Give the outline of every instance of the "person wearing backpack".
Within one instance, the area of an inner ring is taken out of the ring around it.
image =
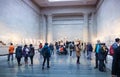
[[[42,50],[42,53],[44,60],[43,59],[42,69],[44,69],[44,66],[47,59],[47,68],[50,68],[49,63],[49,59],[51,55],[50,54],[50,49],[47,42],[46,44],[45,42],[45,44]]]
[[[98,58],[98,54],[101,47],[100,42],[100,40],[97,40],[97,44],[95,46],[95,68],[94,66],[95,69],[98,68],[98,60],[99,62]]]
[[[106,47],[105,43],[101,43],[101,47],[98,53],[99,65],[99,71],[103,72],[107,71],[106,70],[105,62],[106,58],[107,55],[106,55],[108,51],[108,49]]]
[[[33,65],[33,58],[35,54],[35,50],[32,44],[30,44],[29,50],[28,54],[29,52],[29,56],[31,61],[31,65]]]
[[[120,40],[119,38],[116,38],[114,43],[110,46],[110,51],[109,52],[111,56],[113,56],[116,48],[119,46]]]
[[[120,39],[118,38],[115,39],[116,49],[115,47],[114,49],[115,45],[113,46],[114,50],[114,52],[112,64],[112,72],[111,70],[112,77],[120,77],[120,44],[119,46],[120,42]]]
[[[120,77],[120,46],[118,46],[115,51],[113,58],[112,67],[112,72],[111,70],[112,77]]]
[[[72,53],[74,49],[73,41],[72,43],[71,41],[69,46],[70,52],[70,56],[72,56]]]

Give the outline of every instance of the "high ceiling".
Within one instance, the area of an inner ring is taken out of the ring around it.
[[[31,0],[33,1],[41,7],[45,7],[58,6],[70,6],[83,5],[96,5],[96,4],[98,0],[67,0],[65,1],[61,0],[63,1],[50,2],[47,0]]]

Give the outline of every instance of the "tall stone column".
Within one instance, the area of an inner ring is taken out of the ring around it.
[[[52,15],[47,15],[47,41],[48,43],[53,42],[53,36],[52,33],[53,35],[52,30]]]
[[[84,20],[83,33],[83,40],[84,42],[88,42],[88,14],[86,13],[84,13]]]
[[[42,15],[42,22],[43,20],[42,25],[42,37],[43,45],[46,41],[47,43],[47,21],[45,20],[47,20],[45,15]]]
[[[96,33],[96,30],[94,30],[95,24],[95,15],[93,11],[91,14],[91,20],[90,33],[90,37],[91,35],[90,39],[92,43],[94,40],[95,34],[93,33]]]

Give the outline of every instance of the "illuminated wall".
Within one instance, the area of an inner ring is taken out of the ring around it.
[[[97,9],[97,26],[98,36],[97,34],[98,39],[99,39],[104,42],[107,42],[107,44],[112,44],[110,43],[114,42],[114,38],[116,37],[120,37],[120,10],[119,6],[120,4],[120,0],[104,0],[104,1],[100,7],[101,8]]]
[[[83,40],[83,29],[84,21],[83,16],[78,16],[80,15],[76,16],[75,15],[71,16],[73,15],[67,16],[66,16],[62,15],[64,16],[59,16],[53,17],[53,40],[56,41],[62,40],[65,41],[66,40],[73,41],[78,39]]]
[[[37,41],[41,39],[39,39],[40,37],[40,19],[39,12],[36,7],[31,4],[25,3],[27,2],[29,1],[27,0],[26,1],[26,2],[24,1],[26,0],[0,0],[0,40],[6,43],[12,42],[16,44],[19,43],[35,43],[33,44],[37,43]]]

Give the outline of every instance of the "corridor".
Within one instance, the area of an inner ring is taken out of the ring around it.
[[[52,55],[52,56],[50,60],[50,68],[48,69],[47,70],[46,66],[44,70],[40,69],[42,68],[42,62],[43,60],[42,55],[41,57],[37,51],[36,54],[34,58],[34,65],[32,66],[28,65],[30,64],[30,60],[27,66],[26,64],[25,66],[24,61],[22,57],[22,66],[18,67],[17,64],[16,59],[15,61],[15,58],[13,62],[7,62],[7,57],[0,57],[0,77],[110,77],[110,72],[108,68],[107,71],[108,72],[99,72],[98,69],[94,69],[94,59],[91,60],[91,64],[90,61],[88,61],[84,55],[83,53],[80,60],[80,64],[76,64],[76,56],[74,52],[71,57],[68,55],[56,55],[58,54]]]

